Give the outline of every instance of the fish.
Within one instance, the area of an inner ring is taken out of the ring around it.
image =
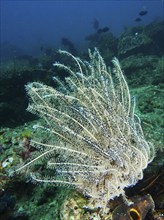
[[[93,24],[93,28],[96,30],[98,30],[99,26],[99,21],[96,19],[94,19]]]
[[[143,10],[139,12],[140,17],[141,16],[145,16],[148,12],[147,10]]]
[[[138,17],[138,18],[135,19],[136,22],[138,22],[142,21],[142,19]]]
[[[109,27],[103,27],[105,28],[101,28],[97,30],[97,33],[101,34],[99,33],[104,33],[108,31],[109,31]]]
[[[71,53],[75,55],[76,53],[77,55],[77,51],[72,41],[67,38],[63,37],[61,40],[62,45],[68,48]]]

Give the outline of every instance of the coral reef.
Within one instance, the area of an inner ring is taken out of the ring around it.
[[[0,218],[5,219],[56,220],[60,220],[65,217],[71,220],[79,215],[81,220],[100,218],[101,214],[101,209],[88,202],[88,197],[85,197],[81,194],[76,194],[74,190],[66,188],[38,184],[37,186],[31,183],[26,175],[17,175],[11,178],[11,171],[18,164],[22,162],[26,159],[37,154],[36,149],[32,147],[31,138],[43,143],[56,143],[54,136],[47,133],[46,130],[37,130],[38,124],[47,127],[41,119],[29,123],[29,120],[34,119],[31,114],[25,111],[27,104],[26,94],[24,90],[24,85],[28,82],[38,81],[54,87],[59,91],[65,93],[68,88],[67,77],[72,76],[66,69],[60,69],[56,66],[52,66],[54,60],[72,67],[70,68],[76,72],[77,66],[72,62],[71,57],[60,54],[52,47],[47,48],[43,45],[41,48],[41,56],[35,58],[20,54],[16,55],[22,55],[1,62],[0,67],[0,127],[0,193],[1,211],[3,208],[3,212]],[[164,213],[163,209],[164,205],[164,192],[163,188],[164,176],[163,168],[164,160],[164,144],[163,134],[164,130],[163,119],[163,88],[164,77],[163,73],[164,65],[163,57],[164,49],[163,44],[164,22],[156,21],[144,26],[130,27],[124,30],[122,36],[114,37],[111,32],[98,34],[96,33],[87,37],[89,46],[91,48],[97,47],[101,53],[107,65],[111,65],[110,61],[114,55],[118,57],[128,83],[132,97],[134,96],[137,104],[134,112],[139,116],[145,136],[146,140],[151,142],[156,148],[156,156],[153,161],[144,172],[143,179],[138,182],[135,186],[123,189],[129,199],[138,198],[133,205],[137,205],[137,201],[146,195],[150,194],[154,200],[155,208],[154,212],[149,211],[143,219],[150,220],[163,219]],[[118,44],[121,44],[124,37],[135,37],[137,33],[146,36],[150,43],[145,42],[144,47],[140,46],[132,49],[123,54],[118,51]],[[123,215],[128,216],[129,209],[123,202],[120,196],[114,199],[109,201],[106,207],[110,207],[110,213],[104,213],[102,219],[111,219],[112,214],[118,213],[119,218],[121,213],[117,207],[124,206]],[[35,167],[29,167],[28,174],[30,169],[35,172],[39,169],[43,171],[43,175],[56,175],[58,170],[51,170],[46,168],[46,163],[49,158],[45,158],[45,161],[39,160]],[[84,60],[88,60],[88,53],[77,48],[78,55]],[[116,88],[118,84],[114,73],[112,75]],[[52,76],[59,77],[54,83]],[[134,217],[138,218],[141,216],[136,216],[137,212],[134,209]],[[75,89],[71,86],[71,95]],[[63,91],[63,84],[67,86]],[[44,148],[39,148],[39,150],[44,150]],[[14,201],[12,206],[10,202]]]
[[[143,47],[150,44],[151,43],[151,39],[146,36],[145,34],[141,33],[142,34],[136,33],[135,34],[126,36],[122,36],[122,38],[119,42],[118,47],[119,54],[125,54],[137,48],[137,49],[141,47]]]

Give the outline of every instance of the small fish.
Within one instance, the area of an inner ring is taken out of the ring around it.
[[[93,24],[93,28],[96,30],[98,30],[99,26],[99,21],[96,19],[94,19]]]
[[[97,33],[104,33],[108,31],[109,31],[109,27],[105,27],[103,28],[99,29],[98,28]]]
[[[141,22],[142,20],[142,19],[138,17],[138,18],[135,19],[136,22]]]
[[[44,47],[42,46],[40,46],[40,51],[44,51]]]
[[[148,12],[147,10],[143,10],[139,12],[139,15],[142,16],[146,15]]]

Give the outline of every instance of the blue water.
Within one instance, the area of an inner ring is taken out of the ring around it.
[[[119,36],[125,27],[139,25],[134,19],[141,17],[142,21],[140,23],[141,25],[145,25],[156,19],[163,19],[163,1],[159,0],[154,0],[145,1],[141,0],[137,1],[135,0],[123,1],[105,1],[101,0],[97,1],[83,1],[76,0],[72,1],[68,0],[63,1],[51,0],[19,0],[21,1],[13,0],[0,0],[1,6],[1,45],[6,44],[11,44],[22,50],[32,55],[38,54],[40,51],[40,47],[50,47],[61,48],[61,38],[65,37],[71,40],[79,48],[87,47],[87,43],[85,40],[86,36],[94,32],[93,23],[94,19],[97,19],[100,27],[109,27],[111,32],[115,35]],[[145,16],[139,16],[139,12],[146,9],[148,13]]]

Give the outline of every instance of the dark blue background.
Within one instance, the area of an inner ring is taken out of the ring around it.
[[[22,48],[28,53],[35,54],[38,52],[41,45],[46,46],[53,46],[57,48],[61,46],[61,37],[67,37],[74,42],[76,46],[82,47],[86,44],[85,39],[86,35],[93,33],[94,31],[92,24],[94,18],[98,19],[101,27],[109,26],[112,33],[119,35],[125,26],[132,26],[137,25],[135,20],[138,16],[138,14],[144,7],[148,10],[148,14],[143,17],[142,25],[147,24],[155,19],[163,19],[163,1],[159,0],[154,0],[145,1],[141,0],[137,1],[135,0],[123,1],[105,1],[101,0],[97,1],[82,1],[76,0],[72,1],[68,0],[63,1],[49,0],[27,0],[29,1],[21,0],[20,1],[14,0],[1,0],[1,43],[8,41],[9,42]]]

